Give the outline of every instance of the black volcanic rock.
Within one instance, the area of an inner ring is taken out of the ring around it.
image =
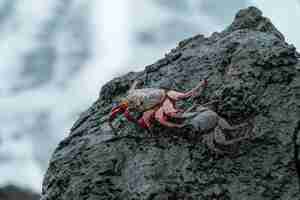
[[[20,188],[12,185],[10,185],[0,188],[0,200],[38,200],[40,197],[41,196],[31,191],[23,189]]]
[[[202,35],[198,35],[183,41],[162,59],[146,67],[144,71],[125,75],[114,79],[103,86],[98,99],[74,124],[68,137],[59,144],[51,159],[43,184],[42,200],[120,199],[125,200],[133,199],[150,200],[173,199],[232,199],[300,199],[298,180],[294,159],[294,146],[297,142],[292,135],[299,132],[296,128],[300,118],[300,66],[295,48],[285,42],[284,37],[258,9],[251,7],[239,12],[232,24],[221,33],[215,33],[207,38]],[[114,102],[123,97],[135,79],[140,81],[139,87],[162,87],[185,91],[193,87],[204,78],[208,78],[209,86],[202,95],[192,100],[183,101],[180,106],[184,108],[195,102],[204,103],[216,100],[215,111],[234,125],[248,120],[253,123],[253,137],[240,143],[237,153],[216,157],[202,141],[200,135],[191,137],[191,133],[184,129],[172,130],[156,124],[154,128],[154,136],[150,137],[147,132],[129,123],[120,116],[113,125],[118,128],[118,136],[116,137],[105,120]]]

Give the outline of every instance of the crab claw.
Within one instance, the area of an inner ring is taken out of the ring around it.
[[[148,130],[150,128],[148,124],[147,124],[143,118],[141,118],[138,120],[138,124],[140,127]]]
[[[113,121],[119,113],[120,114],[121,114],[125,112],[128,107],[128,102],[125,101],[123,102],[117,106],[112,109],[109,119],[109,121]]]

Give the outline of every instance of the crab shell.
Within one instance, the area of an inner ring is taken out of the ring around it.
[[[134,111],[143,112],[151,109],[159,105],[163,102],[166,97],[166,91],[162,89],[148,88],[144,88],[146,89],[137,89],[130,91],[128,95],[125,99],[128,103],[128,108],[130,111]]]

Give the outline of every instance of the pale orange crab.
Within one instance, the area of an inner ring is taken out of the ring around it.
[[[207,86],[207,80],[203,80],[194,88],[189,91],[184,93],[173,90],[169,90],[153,88],[136,89],[137,81],[134,82],[129,91],[127,96],[119,105],[112,109],[109,119],[110,123],[116,118],[117,114],[123,114],[130,121],[138,124],[141,128],[149,129],[153,120],[157,120],[161,124],[166,127],[179,128],[183,126],[183,124],[179,124],[169,121],[170,118],[179,118],[183,112],[182,110],[176,108],[176,102],[180,100],[188,98],[192,96],[196,95],[198,89],[203,88]],[[143,114],[141,118],[137,120],[129,113],[131,112],[142,112]]]

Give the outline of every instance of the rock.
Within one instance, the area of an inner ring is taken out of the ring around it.
[[[40,197],[41,196],[31,191],[23,189],[20,188],[12,185],[7,185],[7,186],[0,188],[0,200],[38,200]]]
[[[251,7],[239,12],[231,25],[221,33],[215,33],[207,38],[201,34],[183,41],[162,59],[155,63],[146,67],[145,71],[131,73],[115,79],[103,86],[98,99],[89,109],[82,114],[72,128],[69,136],[60,143],[53,154],[43,184],[42,200],[123,199],[121,200],[138,199],[144,200],[173,199],[300,199],[296,169],[294,164],[293,133],[300,118],[300,75],[298,54],[293,46],[286,43],[283,36],[257,8]],[[128,122],[120,116],[113,124],[119,129],[116,137],[105,120],[113,104],[125,94],[135,79],[141,81],[139,87],[155,87],[170,88],[182,91],[190,89],[204,78],[208,79],[208,87],[200,97],[182,102],[179,106],[186,108],[195,103],[205,103],[216,100],[215,111],[233,125],[249,120],[253,122],[253,139],[241,142],[236,156],[227,155],[216,158],[199,137],[190,137],[190,133],[181,129],[174,130],[155,124],[152,137],[145,131]]]

